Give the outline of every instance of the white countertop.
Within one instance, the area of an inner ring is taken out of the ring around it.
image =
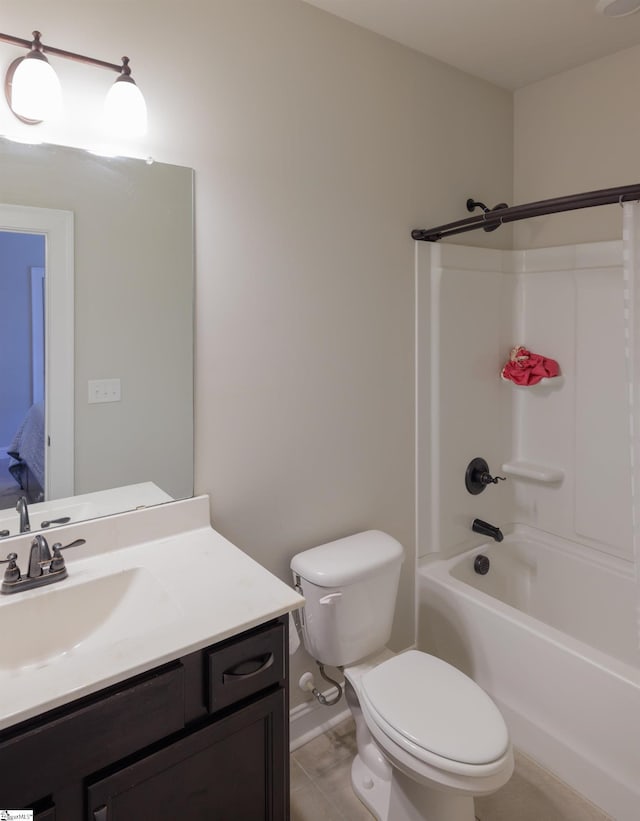
[[[4,728],[229,637],[300,607],[304,601],[296,592],[208,526],[208,499],[202,497],[56,529],[55,539],[65,544],[81,536],[88,544],[64,552],[69,577],[47,587],[0,596],[0,729]],[[32,537],[27,534],[3,542],[3,550],[18,552],[21,571],[26,572],[28,548]]]

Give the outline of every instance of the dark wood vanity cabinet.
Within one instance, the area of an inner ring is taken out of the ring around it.
[[[281,618],[179,659],[0,733],[0,809],[34,808],[36,821],[136,821],[143,818],[163,821],[287,821],[289,815],[288,696],[287,618]]]

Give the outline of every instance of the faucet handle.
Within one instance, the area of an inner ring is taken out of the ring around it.
[[[86,539],[79,538],[66,545],[62,545],[60,542],[56,542],[52,547],[52,551],[59,551],[70,548],[82,545],[86,543]]]
[[[61,548],[60,544],[58,542],[52,546],[52,550],[53,554],[49,569],[50,573],[61,571],[65,566],[64,558],[62,556],[60,552]]]
[[[66,516],[54,519],[42,521],[40,527],[43,528],[47,528],[52,525],[59,524],[66,524],[71,521],[71,516]]]
[[[0,563],[10,563],[4,574],[4,582],[15,582],[20,579],[21,573],[19,568],[16,563],[17,554],[14,552],[8,554],[7,558],[4,560],[0,560]]]
[[[63,570],[65,566],[65,562],[61,552],[62,550],[82,545],[86,543],[86,539],[77,539],[72,542],[64,546],[58,542],[52,546],[53,556],[50,566],[50,572],[55,572]]]
[[[493,477],[488,473],[480,475],[480,481],[487,484],[491,483],[496,484],[500,481],[506,481],[506,477],[497,476]]]

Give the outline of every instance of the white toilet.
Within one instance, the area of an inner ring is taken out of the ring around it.
[[[395,655],[384,647],[390,635],[403,551],[402,546],[388,534],[373,529],[296,554],[291,563],[294,579],[306,600],[301,616],[304,646],[320,664],[343,668],[347,701],[355,720],[358,752],[352,764],[352,784],[357,795],[379,821],[474,821],[473,796],[493,792],[508,782],[513,770],[513,755],[505,720],[487,694],[466,675],[436,657],[413,650]]]

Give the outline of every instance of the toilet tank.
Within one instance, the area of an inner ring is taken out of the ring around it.
[[[304,645],[311,656],[321,663],[331,666],[351,665],[384,647],[390,636],[394,613],[400,570],[404,554],[403,549],[399,542],[387,534],[376,530],[369,530],[298,553],[291,562],[294,579],[306,601],[301,614]]]

